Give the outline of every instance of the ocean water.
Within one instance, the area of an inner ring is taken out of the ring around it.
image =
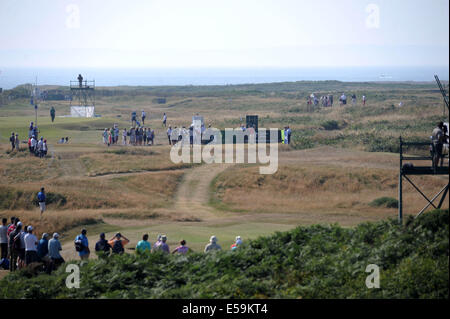
[[[9,89],[21,84],[36,82],[40,85],[69,85],[70,80],[75,81],[80,72],[86,80],[95,80],[97,86],[117,86],[121,85],[136,86],[190,85],[221,85],[305,81],[317,81],[332,80],[352,82],[369,81],[434,81],[434,74],[438,74],[441,80],[449,81],[449,66],[433,67],[426,67],[350,67],[328,68],[324,67],[298,68],[218,68],[174,69],[101,69],[85,68],[73,69],[67,68],[63,69],[37,68],[0,68],[0,88]]]

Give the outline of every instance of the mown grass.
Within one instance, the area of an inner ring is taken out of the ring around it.
[[[128,254],[88,262],[81,265],[79,261],[71,262],[81,266],[81,285],[79,289],[68,289],[64,284],[67,274],[63,266],[54,274],[34,277],[25,270],[10,274],[1,280],[0,297],[5,298],[209,298],[379,298],[448,299],[449,253],[449,214],[447,210],[427,213],[416,219],[409,218],[403,226],[392,220],[361,224],[354,228],[342,228],[336,225],[302,227],[249,241],[235,251],[228,250],[212,254],[193,253],[186,256],[171,256],[158,253],[139,256]],[[366,285],[366,267],[371,264],[378,265],[380,273],[380,289],[368,289]]]

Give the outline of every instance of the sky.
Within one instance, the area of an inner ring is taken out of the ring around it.
[[[102,0],[88,1],[66,0],[0,0],[0,67],[17,67],[72,68],[76,67],[125,68],[266,67],[279,67],[408,66],[449,66],[449,0],[264,0]]]

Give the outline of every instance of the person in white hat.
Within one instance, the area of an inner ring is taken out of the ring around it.
[[[34,262],[38,261],[37,249],[38,241],[36,236],[32,233],[33,229],[34,228],[30,225],[27,229],[27,235],[26,233],[24,237],[25,249],[25,265],[27,266]]]
[[[216,250],[221,250],[221,246],[217,244],[218,239],[213,234],[210,239],[210,243],[205,246],[205,250],[204,251],[205,253],[208,252]]]

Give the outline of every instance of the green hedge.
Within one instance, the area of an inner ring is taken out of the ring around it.
[[[91,261],[81,266],[81,286],[78,290],[65,288],[65,267],[61,267],[55,274],[33,276],[23,270],[7,276],[0,281],[0,298],[433,298],[448,299],[449,269],[449,212],[436,210],[422,215],[418,219],[409,218],[403,226],[392,220],[361,224],[354,228],[343,228],[336,225],[299,227],[289,232],[278,232],[271,236],[249,241],[235,251],[225,251],[209,254],[195,253],[185,256],[164,255],[159,253],[137,256],[130,254]],[[380,270],[380,289],[368,289],[364,283],[368,275],[365,271],[368,264],[377,264]]]

